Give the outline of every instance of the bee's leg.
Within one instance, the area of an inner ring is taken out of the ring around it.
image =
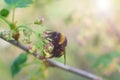
[[[66,65],[66,52],[64,50],[64,65]]]

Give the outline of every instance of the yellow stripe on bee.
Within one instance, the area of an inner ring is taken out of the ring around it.
[[[64,43],[65,39],[65,37],[61,32],[60,37],[59,44],[60,44]]]

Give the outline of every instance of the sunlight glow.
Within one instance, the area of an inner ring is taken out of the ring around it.
[[[109,11],[111,8],[111,0],[97,0],[96,5],[98,9],[99,10],[105,12]]]

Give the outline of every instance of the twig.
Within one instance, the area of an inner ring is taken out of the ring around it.
[[[46,59],[47,63],[53,67],[54,67],[67,71],[80,76],[87,78],[91,80],[103,80],[103,79],[93,74],[80,69],[75,68],[67,65],[65,65],[59,62],[48,59],[47,60]],[[6,41],[19,48],[27,52],[29,52],[29,49],[25,46],[21,44],[14,40],[8,40],[10,41],[7,40],[3,37],[2,36],[0,33],[0,38]],[[36,52],[36,53],[33,54],[34,56],[41,60],[41,56],[40,58],[41,55],[40,54]]]

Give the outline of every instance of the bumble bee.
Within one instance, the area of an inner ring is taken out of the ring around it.
[[[46,32],[46,37],[45,38],[49,41],[49,45],[48,43],[47,47],[45,51],[46,56],[47,54],[46,58],[60,57],[63,55],[64,55],[64,65],[66,62],[66,56],[65,49],[67,45],[67,39],[65,35],[59,32],[53,31],[49,31],[51,32]],[[48,44],[50,47],[49,48],[51,49],[48,49]]]

